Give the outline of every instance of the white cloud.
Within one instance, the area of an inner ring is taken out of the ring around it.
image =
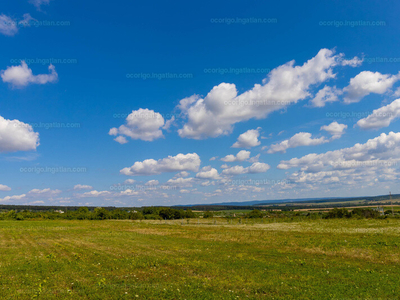
[[[0,185],[0,191],[10,191],[11,189],[11,188],[5,185],[1,184]]]
[[[166,184],[171,186],[188,187],[192,187],[193,179],[194,178],[172,178],[167,181]]]
[[[255,162],[249,167],[248,168],[248,173],[263,173],[270,169],[270,166],[268,164],[259,162]]]
[[[57,189],[56,190],[52,190],[49,188],[45,188],[47,189],[33,189],[28,192],[28,193],[20,195],[7,196],[1,199],[0,200],[0,201],[5,202],[9,202],[13,200],[23,200],[21,199],[27,200],[39,198],[43,199],[44,198],[48,199],[53,200],[53,196],[55,196],[61,193],[61,191]],[[36,202],[30,202],[30,204],[35,204]],[[38,204],[42,204],[38,202],[37,202]]]
[[[251,165],[251,166],[244,168],[246,167],[240,166],[235,166],[228,168],[224,169],[221,174],[228,175],[235,175],[253,173],[263,173],[270,169],[269,165],[265,163],[256,162]]]
[[[157,180],[150,180],[144,184],[147,186],[155,186],[159,184],[159,181]]]
[[[29,0],[29,3],[33,4],[39,11],[41,9],[41,5],[49,5],[50,1],[51,0]]]
[[[29,84],[42,84],[53,83],[58,80],[58,75],[53,64],[48,67],[50,73],[48,74],[33,75],[32,71],[24,61],[22,61],[20,66],[15,66],[9,67],[5,70],[1,71],[1,77],[4,83],[10,83],[13,87],[17,87],[19,88],[27,86]]]
[[[400,98],[387,105],[375,110],[373,110],[372,114],[367,117],[362,119],[357,122],[357,126],[363,129],[377,129],[389,126],[392,121],[400,117]]]
[[[7,36],[14,36],[18,31],[17,22],[13,19],[10,17],[3,14],[1,14],[0,17],[0,33]]]
[[[356,144],[352,147],[328,152],[320,154],[312,153],[300,158],[293,158],[288,161],[281,161],[277,169],[288,169],[298,167],[302,167],[301,171],[312,172],[320,171],[326,168],[333,169],[340,169],[353,168],[359,165],[365,166],[374,161],[383,164],[385,160],[399,159],[400,147],[400,132],[398,133],[390,132],[388,135],[384,133],[377,137],[369,140],[364,144]]]
[[[178,173],[173,177],[187,177],[191,174],[190,173],[186,171],[183,171]]]
[[[400,97],[400,88],[399,86],[393,94],[394,97]]]
[[[101,191],[93,190],[93,191],[82,193],[84,194],[77,194],[76,196],[79,198],[95,197],[106,196],[110,196],[112,193],[108,191]],[[129,190],[124,191],[125,192]]]
[[[219,177],[218,171],[210,166],[205,166],[207,167],[203,167],[200,172],[196,174],[196,178],[205,179],[218,179]]]
[[[171,119],[170,119],[166,121],[164,126],[163,127],[164,130],[169,130],[171,126],[175,123],[175,116],[172,116]]]
[[[78,184],[74,186],[74,190],[89,190],[93,189],[93,187],[88,185],[84,185]]]
[[[37,22],[39,21],[35,19],[28,13],[27,13],[23,15],[23,19],[17,23],[19,24],[17,25],[24,27],[30,27],[33,20],[33,22]]]
[[[350,84],[342,90],[346,93],[344,100],[347,104],[359,102],[362,98],[372,93],[379,94],[383,94],[391,88],[395,82],[399,80],[400,76],[398,75],[382,74],[378,72],[363,71],[356,76],[350,80]]]
[[[260,128],[249,130],[239,136],[237,140],[232,146],[234,148],[249,148],[257,146],[261,144],[261,143],[258,139],[259,135],[260,137],[260,132],[258,131],[262,128],[258,127]]]
[[[208,160],[211,161],[213,161],[217,159],[219,157],[212,157]]]
[[[51,190],[50,188],[46,188],[44,189],[33,189],[30,191],[29,191],[27,195],[30,196],[39,196],[43,197],[45,196],[50,197],[58,194],[62,192],[61,191],[57,189],[55,190]]]
[[[127,139],[123,136],[117,136],[114,140],[119,143],[121,144],[125,144],[128,143]],[[109,130],[111,131],[109,132],[115,132],[113,131]]]
[[[128,179],[124,181],[124,184],[132,184],[136,182],[136,181],[132,179]]]
[[[39,200],[38,201],[34,201],[28,203],[31,205],[36,205],[43,204],[46,202]]]
[[[207,181],[203,181],[201,184],[201,186],[208,186],[215,185],[215,181],[205,180]]]
[[[167,158],[161,159],[157,161],[153,159],[148,159],[141,162],[135,162],[131,167],[122,169],[120,172],[121,174],[134,176],[137,175],[151,175],[160,174],[165,172],[188,171],[192,171],[197,172],[201,162],[200,157],[195,153],[190,153],[186,154],[179,154],[175,156],[168,156]]]
[[[232,155],[228,155],[222,158],[221,157],[221,161],[227,162],[231,162],[244,161],[250,158],[251,151],[242,150],[235,155],[237,156],[230,154]]]
[[[337,87],[324,86],[321,90],[320,89],[312,100],[310,100],[308,105],[312,107],[323,107],[328,103],[332,102],[339,101],[338,96],[342,94],[342,91],[336,88]]]
[[[21,194],[23,195],[19,195],[7,196],[1,199],[0,200],[2,202],[8,202],[14,200],[20,200],[25,198],[26,196],[26,194]]]
[[[7,120],[0,116],[0,152],[7,152],[26,151],[35,150],[39,145],[39,134],[33,131],[33,127],[28,124],[21,122],[18,120]]]
[[[339,124],[339,123],[335,121],[331,123],[332,124],[322,126],[320,129],[326,131],[332,135],[332,139],[337,139],[341,137],[344,133],[345,129],[347,129],[348,126],[344,124]]]
[[[379,136],[369,140],[363,144],[355,144],[353,147],[341,149],[320,154],[312,153],[302,157],[280,162],[278,169],[286,170],[292,168],[300,168],[289,176],[289,182],[297,184],[301,184],[308,189],[322,188],[326,190],[327,186],[361,186],[367,183],[383,182],[400,178],[400,171],[398,165],[400,161],[400,133],[391,132],[388,134],[383,133]],[[292,185],[292,190],[297,187]]]
[[[138,139],[146,141],[152,141],[159,138],[163,138],[163,134],[161,129],[164,125],[164,119],[161,114],[149,109],[143,109],[139,108],[141,109],[132,112],[126,119],[126,124],[122,125],[118,128],[111,128],[108,135],[120,135],[115,140],[122,144],[128,141],[122,136],[127,136],[135,140]]]
[[[286,107],[310,96],[310,88],[335,77],[333,67],[340,65],[339,60],[343,58],[343,54],[335,55],[333,51],[322,48],[316,56],[300,66],[294,66],[293,60],[272,70],[262,84],[257,84],[251,89],[238,96],[235,84],[222,83],[211,90],[206,97],[202,98],[195,96],[182,100],[178,106],[187,120],[183,127],[177,131],[181,137],[199,139],[224,135],[231,133],[235,123],[246,121],[253,118],[258,119],[266,118],[271,113]]]
[[[286,152],[287,149],[292,148],[303,146],[312,146],[322,144],[328,142],[324,137],[318,138],[314,138],[316,139],[311,138],[311,133],[305,132],[299,132],[293,136],[289,139],[283,141],[278,144],[274,144],[270,146],[270,148],[267,152],[271,154],[279,152],[283,153],[287,153]]]
[[[356,67],[361,65],[363,61],[363,59],[361,59],[356,56],[354,58],[349,60],[343,59],[341,61],[341,65],[343,66],[347,66]]]

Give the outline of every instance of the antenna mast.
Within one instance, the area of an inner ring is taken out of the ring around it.
[[[390,198],[392,210],[392,215],[394,215],[394,209],[393,208],[392,195],[390,191]]]

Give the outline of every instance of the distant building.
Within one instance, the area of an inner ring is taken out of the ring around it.
[[[55,212],[62,214],[65,212],[61,210],[55,210]]]
[[[374,208],[374,210],[378,211],[382,217],[384,215],[384,211],[383,207],[376,207],[378,208]]]

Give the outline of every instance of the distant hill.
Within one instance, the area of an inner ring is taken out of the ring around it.
[[[189,207],[204,206],[261,206],[278,204],[301,203],[307,203],[314,204],[328,202],[340,202],[361,200],[370,201],[377,201],[388,200],[390,196],[388,195],[380,195],[376,196],[351,197],[333,197],[311,198],[290,199],[272,200],[260,200],[254,201],[232,202],[226,202],[206,204],[178,205],[179,206]],[[392,199],[396,199],[400,198],[400,194],[392,195]]]

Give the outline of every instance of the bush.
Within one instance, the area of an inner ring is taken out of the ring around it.
[[[257,209],[255,209],[246,215],[248,216],[246,217],[251,218],[263,218],[264,214],[259,210]]]
[[[144,219],[144,217],[142,213],[140,212],[132,212],[129,214],[129,218],[132,220],[140,220]]]
[[[204,211],[203,218],[213,218],[214,215],[213,212],[207,211],[205,213]]]
[[[190,209],[187,209],[185,212],[185,217],[188,218],[196,218],[196,216],[194,212]]]

